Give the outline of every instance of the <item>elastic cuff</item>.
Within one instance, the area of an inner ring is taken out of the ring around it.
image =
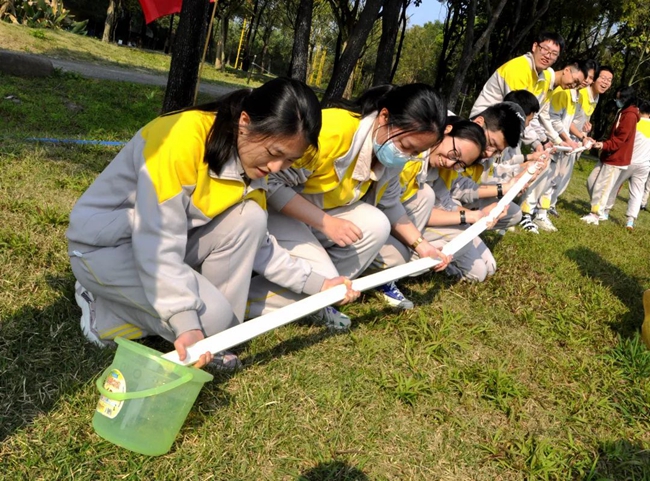
[[[167,321],[176,335],[177,337],[184,332],[197,329],[202,330],[197,311],[193,310],[189,310],[187,311],[183,311],[175,314]]]
[[[312,295],[320,292],[326,279],[325,276],[315,272],[312,269],[312,271],[307,278],[302,292],[305,294]]]

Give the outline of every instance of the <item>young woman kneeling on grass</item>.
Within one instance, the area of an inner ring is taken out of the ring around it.
[[[409,218],[400,198],[399,174],[407,161],[432,147],[440,141],[446,117],[444,104],[432,88],[424,83],[399,86],[381,86],[367,90],[351,108],[332,108],[323,110],[323,126],[319,139],[319,152],[315,155],[308,155],[289,169],[271,177],[269,202],[273,208],[269,213],[269,231],[295,256],[308,260],[313,266],[329,276],[343,275],[353,278],[362,274],[373,262],[390,235],[417,251],[420,256],[443,257],[438,269],[443,269],[449,260],[421,237],[423,233]],[[256,315],[276,309],[299,298],[266,279],[254,279],[251,288],[251,314]],[[332,324],[349,325],[351,319],[331,307],[326,314]]]
[[[246,301],[253,270],[296,292],[311,294],[344,282],[345,278],[327,279],[302,260],[293,258],[266,232],[266,176],[287,168],[310,147],[316,149],[321,125],[321,110],[316,96],[304,83],[287,79],[275,79],[256,89],[240,89],[214,102],[156,118],[139,131],[100,175],[73,207],[67,233],[72,270],[77,280],[75,297],[82,310],[81,328],[87,339],[100,346],[109,345],[116,336],[132,339],[154,334],[173,342],[181,360],[186,357],[186,347],[244,321]],[[201,367],[209,363],[218,368],[231,369],[241,365],[233,353],[205,354],[196,366]],[[351,300],[359,294],[349,290],[346,300]]]
[[[474,122],[453,117],[454,121],[446,127],[444,139],[421,158],[408,163],[401,174],[402,194],[401,199],[407,211],[422,228],[423,238],[436,247],[441,248],[465,229],[468,225],[477,221],[488,213],[490,209],[472,211],[464,209],[451,198],[450,192],[440,175],[440,170],[450,169],[456,172],[461,172],[478,159],[486,147],[486,137],[482,128]],[[496,265],[487,247],[477,238],[454,255],[445,271],[471,280],[482,281],[489,275],[493,273]],[[394,240],[383,246],[378,258],[388,266],[397,265],[410,261],[416,254],[405,245]],[[379,289],[382,297],[389,305],[401,309],[410,309],[414,307],[414,303],[404,296],[395,284],[392,283]],[[434,200],[428,210],[415,209],[412,200],[419,196],[429,197]]]

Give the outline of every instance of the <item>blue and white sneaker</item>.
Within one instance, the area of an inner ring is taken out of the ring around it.
[[[394,281],[387,284],[377,287],[377,291],[379,292],[381,297],[390,305],[399,309],[406,310],[415,308],[413,302],[406,298],[397,287]]]
[[[329,306],[316,312],[306,318],[310,320],[315,324],[322,325],[330,329],[342,331],[350,329],[351,323],[351,319],[346,315],[334,308],[334,307]]]
[[[632,218],[628,218],[626,224],[626,229],[631,232],[632,231],[634,230],[634,219]]]

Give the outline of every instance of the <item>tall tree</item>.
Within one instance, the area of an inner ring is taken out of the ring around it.
[[[210,7],[209,0],[183,0],[178,27],[172,48],[172,56],[166,90],[162,108],[163,113],[181,109],[192,105],[194,101],[194,94],[198,79],[198,73],[207,29]]]
[[[116,19],[116,12],[117,4],[116,0],[109,0],[108,9],[107,7],[106,17],[102,39],[102,43],[103,42],[109,43],[111,39],[111,34],[114,28]]]
[[[364,8],[359,17],[358,21],[352,30],[345,47],[338,62],[335,64],[331,78],[322,100],[324,106],[332,100],[340,98],[345,90],[348,80],[354,69],[357,61],[370,32],[374,24],[378,17],[379,11],[386,0],[367,0]]]
[[[377,53],[378,53],[373,76],[373,85],[380,85],[392,82],[393,61],[400,19],[400,11],[406,2],[405,0],[386,0],[381,14],[382,30]]]
[[[470,66],[479,51],[483,48],[496,24],[496,23],[508,0],[500,0],[496,7],[491,11],[487,24],[479,38],[474,42],[474,31],[476,18],[477,0],[470,0],[466,21],[467,23],[462,53],[456,69],[453,81],[447,97],[448,107],[454,109],[462,86],[465,80],[465,77]]]
[[[291,77],[305,82],[306,80],[309,60],[309,43],[311,30],[313,9],[313,0],[302,0],[299,6],[295,23],[295,32],[292,51],[290,74]]]

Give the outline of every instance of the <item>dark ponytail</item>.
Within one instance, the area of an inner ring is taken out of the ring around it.
[[[216,112],[217,114],[206,141],[204,160],[215,173],[220,173],[223,166],[236,152],[240,118],[241,112],[246,112],[251,120],[247,128],[252,136],[263,138],[274,136],[281,137],[289,137],[301,132],[310,146],[317,149],[322,117],[319,101],[313,91],[304,83],[294,79],[276,78],[255,89],[240,89],[224,96],[214,102],[198,106],[191,109],[209,112]]]
[[[353,108],[348,108],[363,117],[386,108],[389,112],[388,124],[406,132],[433,132],[441,138],[446,121],[446,105],[431,86],[421,83],[414,83],[401,86],[385,85],[374,87],[364,92],[356,101]]]

